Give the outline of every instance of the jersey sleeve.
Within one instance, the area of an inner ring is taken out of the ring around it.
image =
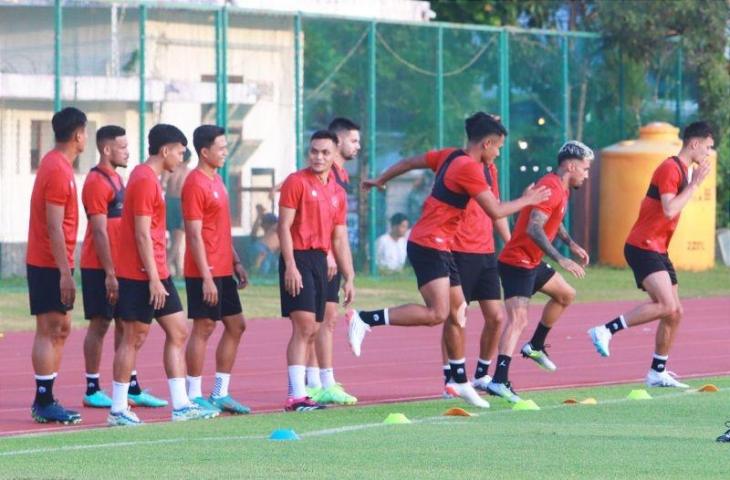
[[[456,191],[461,191],[467,194],[472,198],[489,189],[483,170],[482,164],[472,161],[466,161],[461,164],[455,165],[452,163],[446,173],[445,182],[447,187]]]
[[[444,150],[431,150],[425,154],[425,158],[427,166],[433,171],[436,172],[440,166],[441,160],[445,158],[447,155]]]
[[[73,193],[71,182],[64,173],[58,169],[49,175],[44,191],[44,200],[49,203],[62,206],[66,205],[68,199]]]
[[[108,212],[108,205],[114,195],[110,188],[106,182],[100,182],[97,175],[92,173],[87,179],[82,190],[82,201],[85,211],[88,216],[100,214],[106,215]]]
[[[181,192],[181,197],[182,211],[184,220],[202,220],[204,216],[206,197],[205,191],[200,186],[189,181],[191,177],[188,178]]]
[[[335,220],[335,225],[346,225],[347,209],[347,198],[343,190],[339,195],[339,206]]]
[[[669,193],[676,194],[678,193],[679,187],[681,180],[681,174],[679,170],[680,167],[673,163],[667,162],[658,168],[654,176],[654,182],[658,189],[660,194],[661,195]]]
[[[561,201],[561,193],[556,186],[548,183],[542,182],[538,182],[535,187],[543,186],[547,187],[550,191],[550,197],[533,207],[545,213],[550,216],[553,212],[559,205]]]
[[[136,182],[134,188],[127,192],[127,196],[130,200],[129,204],[135,216],[152,216],[155,211],[155,205],[157,201],[157,186],[155,180],[148,178],[143,178]],[[128,206],[125,201],[125,208]]]
[[[280,193],[279,206],[296,210],[299,205],[304,190],[304,186],[301,179],[294,175],[290,175],[282,185]]]

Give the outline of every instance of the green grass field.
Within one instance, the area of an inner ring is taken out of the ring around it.
[[[711,381],[722,389],[717,393],[689,393],[673,390],[651,389],[654,400],[626,400],[626,395],[635,385],[530,392],[526,394],[543,408],[539,411],[511,411],[502,400],[492,400],[492,408],[472,418],[440,416],[448,407],[464,405],[455,399],[349,408],[336,408],[319,412],[257,415],[178,424],[167,423],[131,428],[105,428],[75,432],[0,439],[0,478],[341,478],[419,478],[644,479],[727,479],[730,472],[730,444],[718,444],[713,440],[726,429],[723,424],[730,416],[730,377],[690,380],[695,387]],[[278,428],[292,428],[302,436],[300,441],[274,442],[267,439],[271,431]],[[382,425],[382,420],[391,412],[404,412],[414,423],[404,425]],[[563,405],[563,399],[595,397],[599,405]]]
[[[633,277],[629,270],[600,267],[590,267],[585,279],[568,278],[569,283],[577,289],[579,302],[643,299],[646,295],[635,288]],[[415,280],[409,273],[399,275],[376,278],[362,277],[356,279],[356,296],[355,306],[359,308],[370,308],[412,302],[422,302]],[[35,329],[35,324],[28,312],[28,299],[24,279],[0,280],[0,331],[25,331]],[[730,269],[722,265],[704,272],[680,272],[680,295],[685,298],[706,296],[730,295]],[[253,284],[241,293],[244,307],[244,313],[250,318],[265,317],[276,317],[280,316],[278,285],[272,280],[264,284]],[[85,327],[81,305],[81,292],[79,287],[76,309],[73,311],[74,327]],[[545,297],[538,294],[533,301],[538,303],[544,301]],[[181,299],[185,302],[184,287],[180,284]]]

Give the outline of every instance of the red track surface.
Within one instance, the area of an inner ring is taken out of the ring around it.
[[[585,333],[593,325],[609,320],[637,303],[633,302],[580,303],[571,307],[548,338],[551,356],[559,367],[556,373],[546,373],[522,358],[515,358],[509,375],[518,390],[641,381],[649,366],[653,349],[655,323],[620,333],[611,344],[612,357],[600,358]],[[344,324],[339,324],[335,341],[336,378],[364,403],[434,398],[441,393],[440,329],[379,327],[366,337],[361,358],[356,358],[348,351]],[[55,394],[66,407],[80,410],[83,416],[83,424],[71,427],[40,425],[32,421],[29,410],[34,388],[30,356],[33,333],[6,333],[0,344],[0,436],[25,433],[104,426],[106,411],[80,407],[85,385],[82,346],[85,330],[74,330],[67,343],[59,377],[54,386]],[[249,321],[231,381],[231,394],[257,412],[280,410],[283,406],[287,386],[285,350],[290,330],[289,321],[281,319],[254,319]],[[684,300],[685,318],[668,366],[682,377],[730,374],[730,297]],[[154,327],[137,361],[141,386],[164,398],[169,396],[162,364],[163,333],[159,327]],[[469,309],[468,371],[473,371],[478,353],[478,340],[482,322],[477,310]],[[101,372],[103,387],[110,393],[112,351],[111,333],[107,336]],[[212,386],[214,369],[214,347],[208,350],[204,375],[203,391],[207,394]],[[170,410],[166,409],[136,409],[143,421],[169,420]],[[539,307],[533,307],[524,337],[529,337],[539,316]],[[218,333],[211,340],[211,346],[217,343]]]

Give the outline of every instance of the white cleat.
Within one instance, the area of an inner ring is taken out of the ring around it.
[[[484,392],[488,394],[487,387],[492,380],[492,376],[486,375],[485,376],[472,380],[472,385],[475,389]]]
[[[489,403],[479,396],[471,383],[467,382],[462,384],[457,383],[451,384],[451,390],[466,402],[478,408],[490,408]]]
[[[346,318],[348,323],[348,339],[352,352],[356,357],[360,357],[362,343],[366,334],[371,331],[371,327],[369,325],[362,321],[357,311],[353,310],[349,310],[346,314]]]
[[[609,345],[612,336],[611,332],[603,325],[594,327],[587,331],[590,337],[596,350],[601,356],[606,357],[610,356]]]
[[[679,382],[675,377],[677,375],[666,370],[662,372],[658,372],[652,369],[646,374],[645,383],[648,387],[669,387],[685,389],[689,388],[689,385]]]

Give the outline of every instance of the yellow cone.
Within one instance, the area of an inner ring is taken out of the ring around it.
[[[592,397],[589,397],[585,399],[581,401],[580,400],[580,404],[587,405],[597,405],[597,403],[598,403],[596,399]]]
[[[646,390],[642,389],[634,389],[636,390],[631,390],[630,392],[627,396],[628,399],[633,400],[648,400],[653,398],[651,396]]]
[[[540,408],[533,400],[529,399],[527,400],[522,400],[518,402],[513,405],[512,410],[529,411],[540,410]]]
[[[390,413],[383,422],[385,424],[408,424],[412,422],[403,414],[401,413]]]

